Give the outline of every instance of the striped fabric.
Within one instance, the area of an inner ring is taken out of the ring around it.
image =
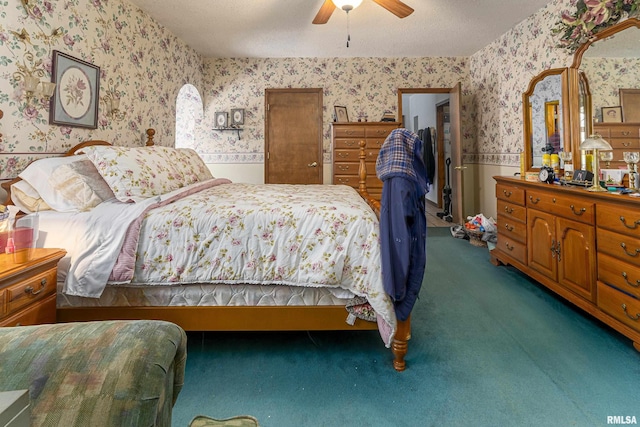
[[[0,391],[29,389],[31,412],[31,426],[99,427],[104,426],[171,426],[172,408],[183,385],[186,359],[186,334],[178,325],[162,321],[104,321],[4,328],[0,328]]]

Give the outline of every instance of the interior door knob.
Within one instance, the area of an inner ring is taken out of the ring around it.
[[[313,161],[315,162],[308,164],[308,167],[314,167],[314,168],[318,166],[317,162]]]

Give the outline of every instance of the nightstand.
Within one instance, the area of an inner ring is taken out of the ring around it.
[[[0,254],[0,327],[8,326],[31,325],[56,322],[56,305],[57,265],[60,259],[66,255],[66,251],[60,249],[36,248],[31,259],[23,263],[15,263],[13,254]]]

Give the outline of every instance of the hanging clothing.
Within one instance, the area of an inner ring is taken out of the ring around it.
[[[416,134],[406,129],[394,129],[385,140],[378,156],[376,166],[377,177],[383,182],[380,216],[382,275],[384,288],[393,300],[397,318],[402,321],[407,319],[417,299],[422,283],[426,262],[426,218],[424,198],[429,189],[423,157],[423,143]]]
[[[424,143],[423,157],[425,165],[427,176],[428,183],[432,184],[435,176],[436,164],[434,153],[433,141],[432,128],[425,128],[420,138]]]

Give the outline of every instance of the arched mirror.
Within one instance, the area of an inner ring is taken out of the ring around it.
[[[570,71],[570,79],[578,82],[577,91],[573,90],[575,86],[571,86],[572,105],[586,104],[583,109],[572,110],[571,125],[577,139],[576,146],[590,133],[599,132],[614,148],[614,160],[611,164],[616,167],[623,166],[622,152],[630,150],[629,142],[620,138],[630,129],[640,126],[640,19],[630,18],[597,33],[588,43],[582,46],[576,51]],[[588,94],[590,88],[590,99],[581,97],[585,86]],[[638,138],[638,130],[634,133]],[[633,147],[637,151],[640,147]],[[584,158],[580,161],[584,164]]]
[[[523,95],[524,136],[525,140],[525,170],[538,169],[542,167],[543,154],[559,153],[563,151],[569,151],[570,131],[568,124],[569,111],[568,98],[568,73],[566,69],[549,69],[536,76],[531,82],[528,89]]]

